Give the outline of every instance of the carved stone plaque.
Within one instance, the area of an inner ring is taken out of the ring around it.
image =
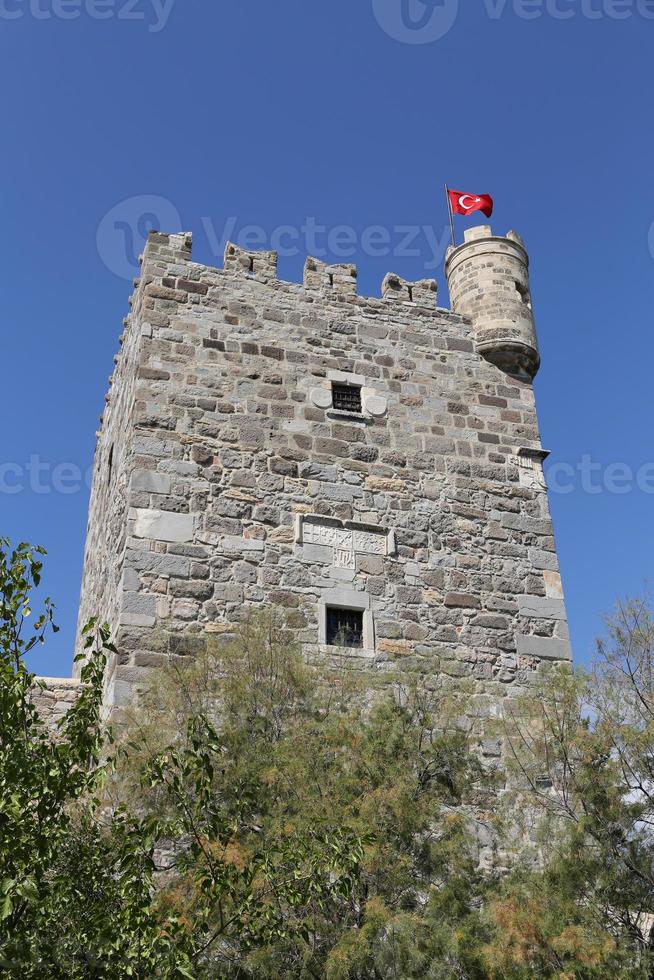
[[[531,456],[518,456],[516,460],[519,471],[519,477],[521,486],[535,490],[546,490],[546,483],[542,460]]]
[[[385,557],[395,552],[395,532],[349,521],[345,522],[329,518],[322,518],[317,515],[298,515],[296,526],[296,540],[300,543],[330,547],[334,549],[334,563],[340,567],[351,568],[355,566],[354,555],[359,554],[371,554]],[[352,556],[346,559],[345,555]]]
[[[388,544],[386,532],[381,533],[354,530],[353,534],[354,538],[354,548],[355,552],[384,556],[388,555]]]
[[[356,565],[356,559],[355,552],[353,551],[338,549],[334,549],[333,565],[337,567],[349,569],[354,569]]]
[[[342,528],[314,523],[303,523],[303,541],[307,543],[313,544],[330,546],[336,549],[349,550],[353,550],[352,532]]]

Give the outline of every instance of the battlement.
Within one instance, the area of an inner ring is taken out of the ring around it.
[[[141,264],[153,262],[154,270],[163,263],[180,262],[193,264],[196,269],[210,272],[230,274],[257,282],[266,283],[278,282],[286,286],[300,286],[278,279],[278,253],[271,250],[249,250],[232,243],[226,244],[223,269],[192,263],[192,233],[168,234],[152,231],[149,236],[144,253],[141,257]],[[302,286],[306,289],[319,292],[326,298],[360,300],[365,303],[381,299],[377,297],[359,296],[357,289],[357,265],[349,263],[331,264],[310,256],[306,259]],[[411,303],[425,309],[436,309],[437,283],[432,279],[413,281],[405,280],[390,272],[383,280],[381,296],[382,300]]]
[[[464,245],[470,242],[496,238],[499,243],[506,239],[520,245],[525,253],[525,258],[528,259],[523,239],[518,233],[512,230],[508,231],[505,236],[494,236],[491,226],[485,225],[467,227],[464,232]],[[447,252],[456,251],[457,246],[453,246]]]
[[[304,273],[304,286],[309,289],[317,289],[330,294],[347,297],[357,295],[357,267],[353,264],[334,264],[330,265],[312,257],[308,257],[305,264]]]
[[[494,235],[490,226],[478,226],[466,230],[463,244],[447,249],[446,270],[452,305],[452,310],[437,307],[438,285],[434,279],[409,281],[391,272],[383,278],[380,297],[359,296],[357,288],[357,266],[349,263],[329,264],[311,256],[306,260],[302,285],[278,280],[278,254],[274,251],[246,250],[230,242],[226,245],[223,270],[192,263],[192,237],[190,233],[174,234],[151,232],[143,258],[144,271],[136,282],[137,292],[143,278],[149,295],[181,302],[194,292],[204,295],[218,282],[217,276],[228,275],[267,286],[318,293],[322,304],[345,303],[382,309],[389,303],[412,309],[414,317],[460,316],[473,327],[473,338],[478,352],[510,376],[532,381],[540,365],[540,359],[532,309],[529,279],[529,259],[522,238],[512,230],[503,237]],[[158,291],[162,288],[170,291],[165,296]],[[162,286],[152,286],[159,279]]]
[[[330,264],[310,256],[305,261],[303,284],[305,288],[346,296],[357,296],[357,265],[350,263]],[[223,271],[258,281],[266,282],[278,280],[278,253],[273,250],[246,249],[229,241],[225,247]],[[381,298],[413,302],[426,308],[436,307],[437,283],[435,279],[407,280],[391,272],[382,279]],[[146,250],[140,258],[141,265],[146,258],[190,263],[192,259],[192,232],[166,233],[151,230],[146,246]],[[517,232],[510,230],[503,236],[495,236],[490,226],[483,225],[465,229],[464,242],[458,246],[448,248],[447,261],[450,266],[454,264],[455,257],[471,243],[494,244],[511,252],[509,243],[519,248],[523,263],[528,267],[529,261],[523,240]],[[364,301],[373,300],[378,297],[360,296]],[[220,270],[214,267],[198,265],[198,268]]]

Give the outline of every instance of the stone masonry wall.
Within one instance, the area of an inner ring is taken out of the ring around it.
[[[435,284],[387,278],[382,299],[356,295],[356,269],[308,260],[304,286],[277,280],[275,253],[248,253],[228,245],[224,270],[191,262],[190,236],[150,234],[98,440],[79,622],[94,614],[111,622],[120,653],[109,669],[107,706],[121,706],[165,656],[197,652],[210,634],[228,633],[246,608],[269,603],[284,607],[309,656],[333,655],[325,643],[325,609],[332,604],[364,612],[364,648],[337,652],[357,669],[419,671],[435,688],[469,677],[476,712],[490,714],[499,699],[529,686],[541,664],[570,660],[567,626],[542,466],[543,457],[531,384],[513,379],[476,353],[471,319],[435,307]],[[332,409],[331,382],[352,383],[362,388],[362,413],[350,416]]]
[[[82,690],[82,686],[77,679],[45,678],[46,677],[36,678],[37,682],[32,689],[31,699],[42,720],[54,735],[57,726],[67,712],[76,702]]]

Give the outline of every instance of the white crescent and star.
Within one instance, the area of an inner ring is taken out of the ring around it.
[[[459,197],[459,206],[465,210],[469,210],[476,204],[481,202],[481,197],[473,197],[472,195],[464,194]],[[469,200],[473,203],[469,204],[465,204],[466,200]]]

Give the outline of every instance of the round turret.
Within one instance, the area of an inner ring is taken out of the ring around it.
[[[541,362],[532,310],[529,282],[529,259],[521,237],[511,230],[505,237],[494,237],[490,226],[478,226],[466,231],[464,244],[449,248],[446,260],[446,272],[453,311],[468,317],[473,321],[477,350],[481,355],[511,376],[530,381],[535,377]]]

